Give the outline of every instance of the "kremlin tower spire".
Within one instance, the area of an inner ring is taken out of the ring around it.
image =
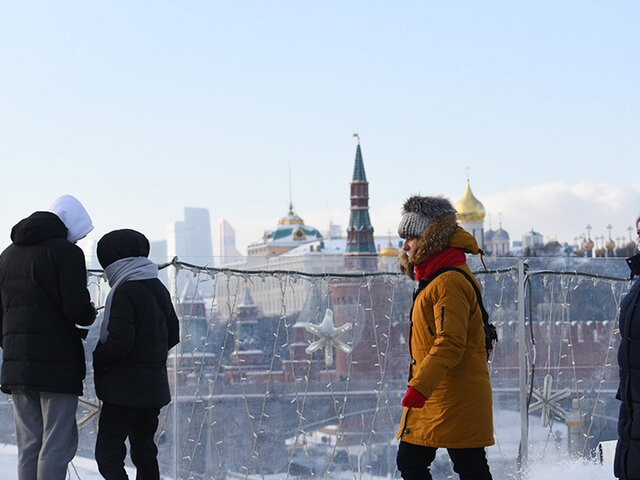
[[[349,224],[347,231],[347,244],[345,258],[345,270],[350,271],[373,271],[377,269],[377,255],[373,235],[374,230],[370,222],[368,201],[369,197],[368,187],[361,149],[359,136],[356,132],[353,136],[357,138],[357,145],[353,178],[351,184],[351,210]]]

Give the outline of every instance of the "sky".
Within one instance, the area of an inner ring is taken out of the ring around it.
[[[626,236],[640,209],[640,179],[633,173],[640,158],[640,36],[637,29],[640,4],[634,1],[462,1],[458,2],[331,0],[321,2],[295,1],[51,1],[0,2],[0,248],[8,244],[11,226],[35,210],[46,210],[58,195],[73,194],[87,206],[96,227],[90,238],[96,239],[116,228],[136,228],[153,240],[164,239],[169,223],[182,219],[184,206],[209,208],[213,229],[222,216],[235,227],[241,252],[286,214],[290,198],[305,223],[324,231],[331,222],[347,227],[349,216],[349,191],[356,146],[352,133],[359,132],[370,193],[370,216],[377,235],[396,230],[403,200],[412,194],[443,195],[455,203],[464,194],[468,169],[472,190],[488,211],[485,227],[502,225],[515,240],[532,228],[550,239],[571,242],[591,224],[592,236],[607,235],[606,225],[612,224],[612,237]]]

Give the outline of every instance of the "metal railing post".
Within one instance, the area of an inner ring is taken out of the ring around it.
[[[518,305],[518,316],[517,323],[519,366],[519,400],[521,431],[520,448],[518,456],[518,477],[521,478],[528,461],[528,417],[527,394],[528,390],[527,373],[526,346],[525,298],[525,283],[526,279],[525,268],[525,259],[518,259],[518,287],[517,291]]]
[[[174,346],[174,369],[173,374],[174,390],[173,413],[173,425],[174,463],[174,480],[179,480],[179,459],[178,436],[178,360],[179,362],[178,346]],[[177,314],[179,309],[178,284],[179,267],[177,265],[177,257],[172,260],[174,271],[174,283],[173,288],[174,292],[174,307]]]

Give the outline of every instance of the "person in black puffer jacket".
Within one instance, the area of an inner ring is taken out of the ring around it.
[[[160,478],[154,435],[157,429],[160,409],[171,401],[166,364],[168,351],[179,342],[179,324],[169,293],[159,279],[157,266],[147,258],[150,248],[147,238],[136,230],[124,229],[111,232],[102,237],[97,246],[98,259],[106,274],[111,290],[106,301],[99,342],[93,354],[94,379],[97,396],[103,402],[100,416],[95,455],[100,473],[107,480],[128,479],[124,466],[126,452],[125,439],[129,438],[132,460],[137,469],[137,478],[156,480]]]
[[[86,371],[82,339],[87,333],[76,326],[90,326],[97,315],[88,291],[84,253],[74,244],[93,229],[91,220],[81,203],[69,194],[56,200],[49,211],[38,211],[16,224],[11,231],[12,244],[0,256],[0,341],[3,357],[0,385],[2,391],[12,395],[18,452],[18,479],[61,480],[66,477],[68,463],[74,458],[77,449],[78,435],[75,418],[79,396],[83,393],[83,381]]]
[[[614,463],[614,475],[621,480],[640,480],[640,308],[638,304],[640,300],[640,278],[634,284],[629,292],[621,302],[619,317],[619,327],[621,338],[618,354],[620,378],[619,388],[616,398],[622,402],[620,409],[618,423],[618,438]],[[640,275],[640,253],[626,260],[633,275]],[[640,216],[636,220],[638,241],[640,245]]]

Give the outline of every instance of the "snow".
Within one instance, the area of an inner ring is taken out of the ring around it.
[[[614,480],[611,465],[600,465],[581,459],[571,461],[554,461],[550,463],[544,459],[530,465],[527,475],[523,479],[528,480]],[[71,464],[67,479],[72,480],[98,480],[102,478],[99,474],[94,460],[82,457],[76,457]],[[0,444],[0,478],[4,480],[17,479],[17,449],[15,445]],[[134,469],[126,468],[130,478],[135,478]],[[337,478],[353,478],[353,474],[346,474],[342,477],[336,474]],[[277,475],[268,475],[262,478],[277,479]],[[243,474],[242,479],[247,477]],[[232,474],[229,478],[234,478]]]
[[[525,480],[614,480],[613,469],[611,465],[599,465],[593,462],[582,460],[577,460],[571,461],[567,460],[550,463],[543,461],[530,465]]]
[[[608,463],[601,465],[586,459],[570,459],[567,446],[567,440],[568,430],[565,424],[559,423],[546,428],[541,425],[539,417],[531,416],[529,426],[529,466],[522,480],[614,480],[612,462],[613,458],[610,454],[607,459]],[[494,424],[496,435],[496,445],[487,449],[487,455],[489,459],[508,458],[516,458],[520,441],[519,412],[504,410],[495,410],[494,415]],[[557,435],[556,439],[551,432]]]
[[[97,466],[95,460],[83,457],[76,456],[69,466],[67,477],[68,480],[101,480],[102,476],[98,472]],[[17,447],[14,445],[0,444],[0,479],[5,480],[17,479]],[[127,472],[130,478],[135,478],[135,469],[127,468]]]

